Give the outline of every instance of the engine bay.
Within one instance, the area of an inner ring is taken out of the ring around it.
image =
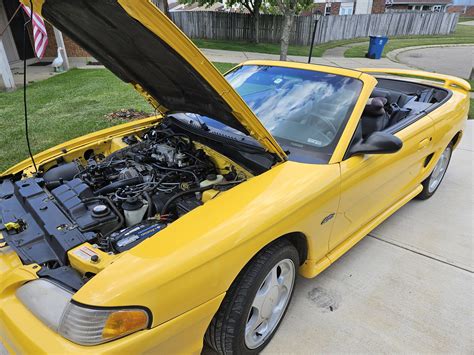
[[[115,257],[153,236],[181,217],[227,190],[246,180],[251,175],[228,159],[218,160],[208,154],[208,149],[185,134],[157,126],[140,134],[129,135],[121,138],[124,147],[107,155],[101,152],[87,151],[82,158],[69,161],[62,160],[42,173],[23,179],[4,179],[0,185],[0,230],[7,245],[15,250],[24,264],[38,263],[41,267],[38,275],[54,279],[75,290],[112,262]]]

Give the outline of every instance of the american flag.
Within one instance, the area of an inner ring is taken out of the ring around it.
[[[33,12],[33,16],[31,16],[31,9],[25,5],[21,4],[23,9],[30,18],[32,17],[33,34],[34,38],[34,44],[36,56],[40,59],[44,56],[48,42],[48,38],[46,28],[43,19],[38,14]]]

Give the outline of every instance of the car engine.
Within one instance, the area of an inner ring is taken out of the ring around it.
[[[0,229],[7,244],[15,250],[25,264],[37,263],[42,266],[41,273],[45,276],[61,279],[77,290],[84,281],[84,277],[71,285],[70,259],[85,253],[87,258],[91,255],[114,255],[128,250],[158,232],[177,219],[204,203],[203,195],[209,190],[214,191],[214,196],[245,180],[245,175],[231,165],[218,168],[205,151],[188,136],[165,129],[160,130],[159,126],[139,136],[132,135],[122,139],[126,146],[106,156],[89,152],[83,159],[59,163],[42,174],[22,180],[4,179],[0,185]],[[76,251],[77,246],[90,245],[89,250]]]
[[[169,223],[202,204],[201,193],[211,188],[228,189],[240,179],[231,168],[225,176],[219,175],[213,163],[204,151],[195,148],[192,140],[187,136],[159,130],[151,130],[144,135],[140,142],[134,136],[124,139],[133,144],[126,148],[115,152],[105,158],[101,156],[93,156],[88,159],[86,167],[75,161],[49,170],[43,177],[51,192],[75,220],[82,230],[98,232],[98,246],[109,252],[121,252],[135,245],[145,236],[162,228]],[[155,221],[156,227],[142,226],[149,232],[142,235],[129,236],[129,229],[147,220]]]

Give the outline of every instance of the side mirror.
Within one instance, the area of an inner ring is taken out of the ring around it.
[[[397,137],[391,134],[384,132],[380,132],[378,131],[373,133],[368,137],[364,140],[357,143],[352,146],[349,151],[349,156],[361,154],[387,154],[396,152],[402,148],[403,142]]]

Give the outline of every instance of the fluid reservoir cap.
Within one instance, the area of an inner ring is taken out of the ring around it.
[[[138,210],[143,207],[143,202],[142,200],[137,198],[138,197],[129,197],[122,205],[123,210],[129,211],[133,211]]]
[[[97,218],[107,216],[110,212],[108,206],[101,204],[94,206],[92,211],[92,215]]]
[[[215,181],[217,179],[217,175],[215,174],[209,174],[206,176],[206,180],[213,181]]]

